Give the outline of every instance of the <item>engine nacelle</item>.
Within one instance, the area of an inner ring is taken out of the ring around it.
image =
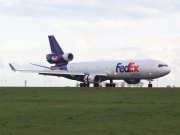
[[[91,75],[87,75],[84,77],[84,81],[87,83],[100,83],[101,79],[100,76],[96,75],[95,75],[89,74]]]
[[[72,53],[66,53],[62,55],[65,61],[66,60],[68,62],[72,61],[74,56],[73,55]]]
[[[125,79],[124,81],[129,84],[138,84],[140,81],[140,79]]]
[[[66,53],[62,55],[49,54],[45,56],[47,57],[46,58],[49,63],[54,64],[63,63],[67,63],[73,60],[73,54],[71,53]]]

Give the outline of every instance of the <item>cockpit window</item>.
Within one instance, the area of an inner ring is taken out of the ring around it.
[[[158,67],[168,67],[168,65],[164,64],[159,64]]]

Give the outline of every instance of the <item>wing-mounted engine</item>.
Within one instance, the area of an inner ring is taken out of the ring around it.
[[[100,83],[101,79],[101,77],[97,75],[95,75],[89,74],[91,75],[86,75],[84,78],[85,83]]]
[[[140,79],[125,79],[124,81],[129,84],[138,84],[140,81]]]
[[[51,64],[66,63],[72,61],[74,56],[73,55],[72,53],[65,53],[62,55],[50,54],[46,55],[46,57],[47,61]]]

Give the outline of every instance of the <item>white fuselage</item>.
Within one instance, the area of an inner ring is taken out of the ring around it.
[[[153,79],[161,77],[167,75],[171,70],[169,66],[163,62],[156,60],[117,60],[115,61],[105,61],[89,62],[71,63],[67,65],[67,70],[70,72],[82,72],[90,74],[98,74],[102,73],[103,74],[107,74],[109,78],[114,79],[112,80],[125,79]],[[165,65],[160,67],[159,66],[159,65]]]

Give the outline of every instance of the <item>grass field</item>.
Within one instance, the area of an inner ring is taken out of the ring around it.
[[[118,135],[116,134],[125,135],[176,135],[180,134],[180,89],[171,89],[165,88],[159,89],[137,88],[11,88],[5,87],[7,88],[0,88],[0,134],[3,135]]]

